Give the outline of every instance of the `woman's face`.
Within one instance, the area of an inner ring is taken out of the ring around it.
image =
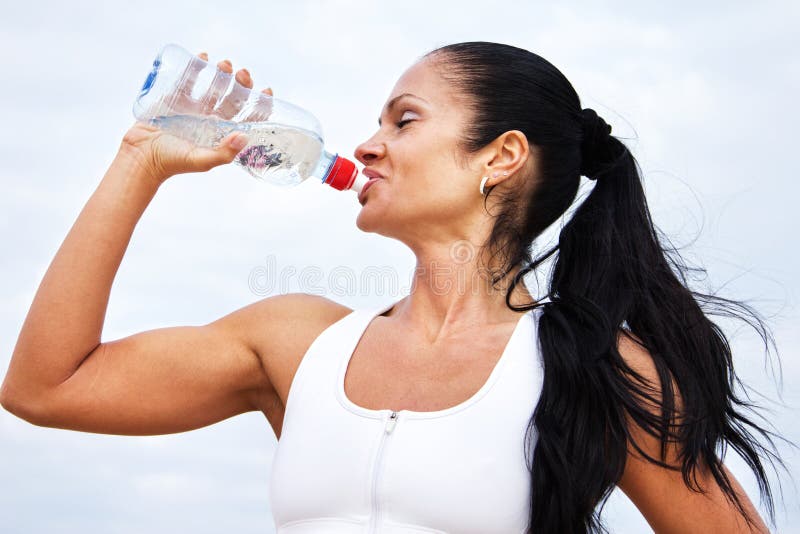
[[[408,69],[397,82],[380,115],[378,132],[356,148],[355,156],[365,167],[365,175],[379,174],[382,178],[371,185],[361,198],[363,205],[356,222],[361,230],[397,238],[410,245],[432,239],[445,243],[465,237],[465,229],[474,223],[477,210],[482,206],[483,198],[479,192],[481,165],[464,165],[471,160],[458,149],[457,141],[471,115],[462,100],[437,72],[435,62],[427,57]]]

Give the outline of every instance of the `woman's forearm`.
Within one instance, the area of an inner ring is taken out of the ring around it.
[[[41,282],[22,327],[0,394],[3,403],[32,399],[63,382],[76,370],[82,361],[100,342],[111,286],[136,224],[158,189],[160,181],[153,178],[129,155],[120,151],[79,215],[54,257]]]

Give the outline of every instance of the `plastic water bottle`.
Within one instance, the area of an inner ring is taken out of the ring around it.
[[[316,118],[304,109],[266,94],[248,89],[237,82],[233,75],[222,71],[179,46],[171,44],[164,47],[156,58],[133,107],[135,117],[142,122],[147,122],[166,132],[203,147],[213,147],[235,130],[248,135],[249,142],[235,157],[234,162],[255,177],[277,185],[292,186],[312,177],[339,190],[351,189],[359,193],[369,179],[359,174],[353,161],[325,151],[321,126]]]

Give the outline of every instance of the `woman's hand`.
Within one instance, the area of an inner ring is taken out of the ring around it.
[[[143,122],[136,122],[126,133],[121,144],[118,156],[133,163],[160,185],[168,178],[176,174],[207,171],[221,164],[230,163],[247,142],[246,134],[234,132],[227,136],[215,148],[199,147],[190,142],[162,131],[155,127]],[[203,102],[213,107],[216,103],[216,98],[208,98],[207,94],[204,98],[185,102],[185,106],[196,106],[197,109],[184,108],[182,112],[215,115],[228,120],[241,110],[223,98],[214,111],[200,108]],[[243,88],[252,89],[253,83],[248,71],[241,68],[236,74],[235,79]],[[219,69],[229,74],[233,71],[231,61],[223,60],[216,65]],[[207,62],[208,54],[202,53],[197,56]],[[272,90],[268,88],[261,92],[272,96]],[[221,89],[212,87],[208,91],[217,91]]]

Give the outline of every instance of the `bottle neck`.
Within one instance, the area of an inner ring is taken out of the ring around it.
[[[328,177],[338,156],[337,154],[331,154],[323,149],[322,154],[312,175],[324,183]]]

